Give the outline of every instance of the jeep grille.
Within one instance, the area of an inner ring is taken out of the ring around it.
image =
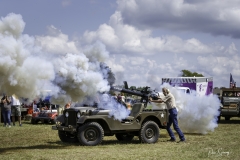
[[[67,126],[70,125],[75,126],[77,121],[77,112],[73,110],[68,110],[69,116],[67,117],[65,117],[65,123],[66,121],[65,125]]]

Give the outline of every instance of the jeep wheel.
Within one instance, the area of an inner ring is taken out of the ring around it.
[[[63,142],[70,143],[74,143],[78,142],[77,136],[73,134],[69,133],[71,132],[62,131],[58,130],[58,134],[61,141]]]
[[[157,124],[155,122],[151,121],[148,121],[143,124],[141,129],[140,132],[139,138],[142,143],[154,143],[158,140],[159,136],[159,128]]]
[[[55,118],[51,120],[51,124],[56,124],[56,118],[57,120],[56,116]]]
[[[134,137],[134,135],[131,135],[122,133],[119,133],[115,134],[115,135],[117,139],[117,140],[122,141],[126,141],[127,142],[131,141]]]
[[[35,119],[31,119],[31,124],[36,124],[37,122]]]
[[[102,142],[104,135],[104,131],[100,124],[96,122],[89,122],[83,125],[84,126],[79,127],[78,132],[78,136],[77,136],[79,141],[82,145],[89,146],[94,146],[100,144]]]
[[[47,123],[48,125],[49,121],[50,120],[45,120],[41,122],[43,123]]]

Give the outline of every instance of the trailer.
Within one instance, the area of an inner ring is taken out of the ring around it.
[[[167,83],[169,83],[171,86],[180,88],[181,89],[185,88],[187,90],[189,87],[190,91],[190,92],[195,91],[197,96],[208,95],[213,94],[213,77],[170,77],[166,78],[162,78],[162,84]]]

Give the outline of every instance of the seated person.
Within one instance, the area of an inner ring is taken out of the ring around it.
[[[68,103],[65,105],[65,109],[71,108],[69,107],[71,106],[70,103]]]
[[[41,107],[41,111],[46,110],[48,110],[48,108],[46,104],[45,106]]]

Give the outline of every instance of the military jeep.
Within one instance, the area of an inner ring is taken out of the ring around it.
[[[220,97],[221,103],[220,111],[221,110],[220,116],[225,117],[225,120],[230,120],[231,117],[240,117],[240,89],[238,88],[225,88],[221,90],[222,93]]]
[[[94,146],[100,144],[105,136],[115,136],[119,141],[123,141],[127,142],[133,140],[134,136],[138,136],[141,143],[154,143],[158,140],[160,132],[160,128],[165,128],[167,124],[168,117],[168,113],[166,109],[146,109],[144,103],[135,103],[132,107],[130,114],[126,118],[121,120],[117,120],[113,117],[109,116],[110,110],[101,109],[96,107],[76,107],[63,110],[63,115],[59,116],[57,120],[56,125],[52,126],[52,130],[58,130],[58,136],[62,142],[78,142],[82,145],[89,146]]]

